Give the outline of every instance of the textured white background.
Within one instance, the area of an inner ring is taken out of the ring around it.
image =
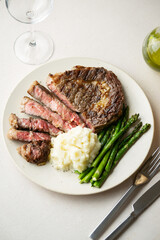
[[[4,108],[7,100],[11,92],[19,81],[27,74],[37,67],[22,64],[15,56],[13,50],[14,40],[23,32],[28,30],[30,26],[15,21],[8,13],[5,7],[4,0],[0,2],[0,27],[1,31],[0,40],[0,107],[1,111],[0,118],[1,123],[0,140],[0,239],[3,240],[71,240],[87,240],[89,234],[97,224],[115,204],[130,185],[133,178],[131,178],[119,186],[107,192],[91,196],[70,196],[54,193],[41,188],[27,180],[16,168],[13,164],[4,144],[2,133],[2,121]],[[41,30],[50,34],[54,40],[56,49],[54,54],[51,60],[67,57],[92,57],[104,60],[113,64],[125,71],[132,76],[144,91],[148,98],[152,107],[155,120],[155,133],[151,151],[160,144],[160,112],[159,103],[160,81],[160,73],[155,72],[146,65],[141,54],[142,43],[145,35],[160,24],[160,0],[98,0],[55,0],[53,13],[47,19],[40,23],[36,24],[36,29]],[[118,239],[125,240],[133,240],[137,239],[146,240],[160,240],[160,230],[159,226],[160,218],[160,201],[159,199]],[[131,204],[139,196],[150,186],[160,178],[159,173],[149,184],[142,189],[134,196],[121,214],[104,234],[101,238],[102,239],[116,226],[127,217],[131,209]]]

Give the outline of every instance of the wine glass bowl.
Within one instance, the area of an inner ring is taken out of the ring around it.
[[[160,27],[156,27],[152,32],[148,34],[144,40],[142,48],[142,51],[145,62],[153,69],[157,71],[160,71]]]
[[[22,23],[29,24],[31,24],[31,30],[30,32],[26,32],[20,35],[15,42],[14,46],[14,50],[17,57],[23,62],[29,64],[40,64],[46,62],[52,55],[54,51],[54,45],[53,40],[48,36],[50,35],[37,31],[33,31],[33,24],[43,21],[51,12],[53,9],[53,0],[5,0],[6,6],[10,15],[16,20]]]
[[[47,0],[26,0],[28,1],[18,0],[6,0],[6,6],[10,15],[18,21],[23,22],[21,23],[26,23],[30,24],[35,23],[42,21],[49,15],[53,8],[53,1]],[[24,3],[25,2],[25,5]]]

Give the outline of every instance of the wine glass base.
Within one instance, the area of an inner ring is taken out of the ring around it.
[[[50,59],[53,54],[54,50],[54,44],[52,39],[46,34],[41,32],[35,31],[34,34],[34,42],[32,41],[32,37],[33,37],[31,32],[26,32],[19,36],[15,42],[14,46],[14,50],[16,55],[18,59],[27,64],[36,65],[41,64],[45,62]]]

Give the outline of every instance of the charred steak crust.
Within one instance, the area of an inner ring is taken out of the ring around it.
[[[89,127],[94,131],[98,131],[107,125],[118,119],[122,113],[123,106],[124,102],[124,96],[121,84],[116,75],[111,71],[109,71],[102,67],[89,67],[77,66],[72,70],[66,71],[63,73],[58,73],[54,75],[50,74],[47,79],[47,84],[48,88],[52,91],[69,107],[73,110],[80,113],[80,115],[87,125]]]
[[[17,148],[18,153],[27,161],[31,163],[33,163],[39,165],[44,165],[48,161],[48,157],[50,152],[50,144],[45,142],[46,141],[38,142],[34,141],[36,142],[30,142],[32,143],[25,144]]]

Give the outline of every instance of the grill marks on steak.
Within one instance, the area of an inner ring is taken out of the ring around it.
[[[78,125],[85,126],[83,122],[94,131],[97,132],[107,125],[118,119],[122,112],[124,101],[124,97],[121,84],[114,73],[105,69],[102,67],[89,67],[77,66],[72,70],[66,71],[63,73],[58,73],[54,75],[49,74],[47,81],[47,85],[51,92],[36,81],[29,88],[28,93],[39,102],[27,97],[23,97],[21,104],[22,112],[40,118],[18,118],[15,114],[11,114],[9,120],[12,127],[8,133],[8,138],[14,140],[30,142],[21,146],[17,149],[20,155],[29,162],[39,165],[43,165],[47,162],[50,149],[50,142],[51,138],[50,135],[55,136],[63,132],[60,130],[66,131]]]
[[[41,119],[31,118],[18,118],[15,114],[11,113],[9,119],[10,124],[13,128],[23,130],[29,130],[43,132],[49,133],[52,136],[56,136],[63,132],[59,129],[55,127],[51,124],[46,121]]]
[[[50,141],[51,139],[50,135],[46,133],[42,133],[30,131],[25,131],[19,130],[12,128],[10,128],[8,132],[8,138],[12,140],[23,141],[27,142],[38,141]]]
[[[113,72],[109,71],[102,67],[89,67],[77,66],[72,70],[66,71],[63,73],[58,73],[54,75],[50,74],[47,79],[47,85],[51,91],[52,91],[69,107],[73,110],[79,112],[82,118],[89,127],[94,131],[98,131],[105,126],[118,119],[122,112],[124,100],[124,97],[121,84]]]
[[[38,165],[42,165],[46,164],[50,150],[50,145],[47,143],[43,141],[44,142],[34,142],[26,144],[23,145],[17,148],[18,153],[27,161],[31,163],[37,164]]]
[[[56,96],[43,86],[41,85],[36,81],[34,81],[32,85],[30,87],[27,92],[33,97],[42,103],[47,107],[51,109],[52,111],[57,113],[61,116],[63,120],[70,122],[75,122],[76,125],[79,125],[84,126],[84,124],[80,118],[78,114],[72,111],[63,104]]]
[[[57,128],[59,128],[64,131],[67,131],[72,128],[76,126],[77,126],[74,122],[70,123],[66,121],[64,121],[61,117],[61,116],[54,112],[53,112],[48,108],[42,105],[36,101],[35,101],[32,99],[27,97],[23,97],[22,101],[21,102],[21,108],[22,112],[26,113],[27,114],[35,116],[40,117],[45,120],[46,120],[51,123]]]
[[[52,91],[69,107],[74,111],[78,112],[82,113],[81,112],[85,111],[88,104],[91,104],[98,101],[101,97],[101,93],[96,83],[96,81],[102,81],[107,70],[103,68],[87,68],[80,66],[76,66],[75,69],[68,71],[64,71],[66,72],[60,74],[58,73],[54,75],[50,74],[49,75],[47,79],[47,85],[51,91]]]

